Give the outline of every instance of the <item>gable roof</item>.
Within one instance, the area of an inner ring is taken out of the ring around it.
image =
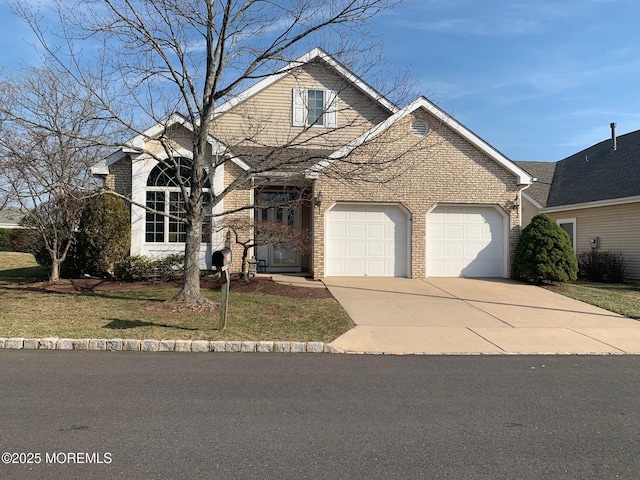
[[[535,182],[522,193],[538,204],[540,208],[546,207],[556,166],[556,162],[528,161],[515,161],[516,164],[535,177]]]
[[[329,156],[328,160],[321,161],[312,168],[312,176],[328,166],[335,160],[344,157],[373,137],[383,132],[408,115],[420,108],[424,109],[437,118],[443,123],[479,149],[484,153],[518,177],[519,184],[529,184],[533,183],[533,177],[497,150],[427,99],[421,96],[417,99],[385,120]]]
[[[221,114],[260,92],[290,73],[295,69],[315,60],[319,60],[330,66],[340,75],[365,94],[377,102],[391,113],[398,112],[398,107],[356,75],[321,49],[317,47],[287,65],[226,102],[215,108],[214,117]],[[166,120],[157,123],[145,131],[126,142],[124,146],[120,148],[104,159],[92,166],[90,170],[93,175],[109,175],[109,166],[125,157],[129,153],[138,153],[144,141],[158,135],[165,129],[176,124],[180,124],[191,131],[193,127],[182,114],[175,113]],[[239,156],[231,153],[231,160],[247,171],[251,166]],[[227,151],[226,146],[209,134],[208,139],[209,143],[220,151]]]
[[[20,227],[20,223],[24,216],[19,208],[8,206],[0,209],[0,228],[16,228]]]
[[[321,159],[327,158],[333,151],[324,149],[311,149],[247,146],[237,146],[230,153],[238,160],[243,162],[245,166],[239,165],[246,170],[253,169],[259,175],[289,176],[304,175],[308,169],[314,165]]]
[[[613,151],[611,139],[603,141],[562,160],[557,163],[546,207],[555,207],[640,196],[640,130],[623,135],[617,136],[617,149]]]
[[[251,87],[235,96],[226,102],[215,108],[214,117],[223,113],[262,91],[296,69],[315,60],[319,60],[330,66],[340,75],[368,96],[377,102],[391,113],[398,112],[398,107],[339,62],[337,61],[320,48],[317,47],[298,58],[279,70],[274,74],[270,75]]]
[[[193,133],[193,126],[183,114],[174,113],[165,120],[156,124],[124,143],[124,145],[91,167],[90,172],[96,176],[109,174],[109,166],[121,160],[129,153],[138,154],[143,150],[145,141],[155,138],[168,128],[176,125],[180,125]],[[214,152],[222,152],[226,151],[226,146],[210,134],[206,136],[208,142],[213,148]]]

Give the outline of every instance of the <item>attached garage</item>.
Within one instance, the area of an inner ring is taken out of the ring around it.
[[[505,217],[492,207],[450,206],[439,206],[429,213],[427,219],[427,276],[438,277],[507,277],[505,269],[506,263]]]
[[[405,277],[409,276],[408,257],[408,245],[409,231],[408,213],[400,205],[380,204],[337,204],[327,213],[325,248],[325,276],[394,276]]]

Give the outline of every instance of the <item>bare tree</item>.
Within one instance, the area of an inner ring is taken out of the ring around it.
[[[251,250],[259,246],[277,246],[301,254],[308,254],[311,250],[311,233],[306,229],[297,228],[289,225],[274,221],[263,221],[255,223],[245,217],[243,218],[238,218],[225,222],[225,226],[232,232],[236,243],[242,247],[241,274],[241,280],[247,281],[249,278],[248,257]]]
[[[50,258],[51,263],[50,280],[55,283],[60,277],[60,267],[66,258],[78,226],[84,204],[83,200],[96,189],[91,187],[92,180],[88,175],[88,166],[100,159],[104,152],[90,140],[98,131],[98,126],[102,124],[84,92],[72,82],[65,82],[62,77],[63,73],[45,67],[34,68],[0,80],[0,88],[3,93],[0,102],[0,114],[4,119],[0,135],[0,197],[20,208],[24,216],[23,224],[39,237]]]
[[[257,121],[249,115],[244,118],[244,129],[230,133],[218,130],[219,108],[252,83],[280,72],[296,58],[312,45],[321,44],[337,58],[353,67],[358,63],[365,68],[378,61],[365,39],[367,21],[397,1],[393,0],[278,0],[106,0],[90,2],[73,2],[60,0],[56,3],[60,24],[54,37],[41,25],[39,15],[22,2],[14,3],[14,11],[30,24],[48,55],[92,95],[129,136],[144,139],[126,146],[137,159],[155,159],[174,173],[184,201],[184,215],[173,215],[173,219],[186,224],[184,284],[175,301],[203,303],[199,282],[199,254],[203,220],[230,193],[258,182],[270,182],[269,174],[280,171],[300,177],[310,165],[323,159],[341,143],[336,140],[340,135],[334,131],[324,140],[321,133],[305,127],[301,132],[283,136],[278,144],[264,142],[260,134],[268,118]],[[205,186],[215,171],[245,147],[243,158],[250,158],[248,168],[222,190],[206,195]],[[190,133],[190,155],[188,169],[180,164],[178,143],[169,128],[149,134],[140,125],[165,125],[174,112],[180,112]],[[322,172],[347,177],[360,175],[363,165],[345,155],[339,159],[343,169],[326,169]],[[372,156],[367,163],[381,170],[391,159],[374,160]],[[221,145],[211,145],[211,135],[224,141]],[[87,52],[99,52],[91,58]]]

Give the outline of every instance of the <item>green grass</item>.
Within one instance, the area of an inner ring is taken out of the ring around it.
[[[304,299],[251,293],[230,293],[227,327],[224,331],[217,331],[219,311],[177,310],[176,306],[166,302],[178,292],[176,288],[157,286],[137,289],[129,288],[117,291],[86,293],[52,293],[31,282],[43,280],[43,270],[37,266],[30,255],[0,253],[0,337],[15,337],[38,338],[45,337],[78,338],[185,339],[220,340],[266,340],[331,341],[352,327],[353,323],[335,299]],[[204,290],[204,295],[215,302],[220,300],[220,291]]]
[[[24,283],[42,281],[48,279],[48,274],[47,269],[37,264],[33,256],[27,253],[5,252],[0,252],[0,287],[7,284]]]
[[[608,284],[580,281],[578,282],[555,286],[551,289],[566,296],[567,296],[605,309],[635,319],[640,319],[640,286],[631,284]]]

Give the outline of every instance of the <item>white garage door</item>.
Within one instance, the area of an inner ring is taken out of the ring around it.
[[[503,235],[503,217],[492,207],[466,207],[448,206],[435,208],[428,216],[427,227],[427,276],[454,277],[502,277],[504,262]]]
[[[328,212],[327,221],[325,276],[407,276],[407,215],[400,207],[393,205],[381,205],[338,204]]]

